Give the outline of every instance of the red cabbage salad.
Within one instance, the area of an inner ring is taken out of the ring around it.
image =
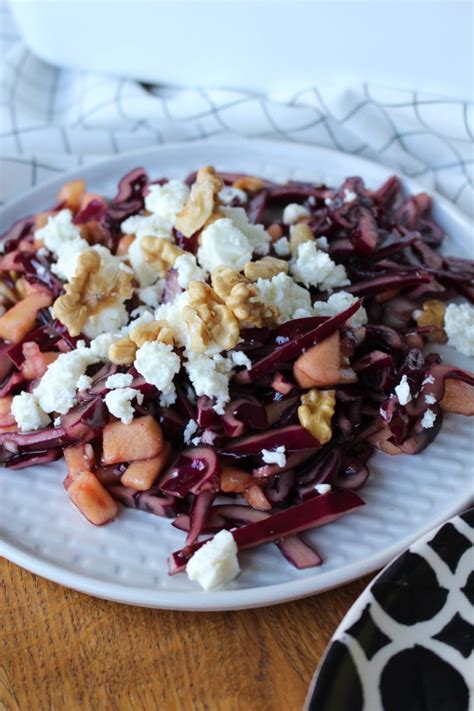
[[[444,232],[431,218],[431,199],[426,193],[406,197],[396,176],[373,192],[359,177],[348,177],[339,188],[296,181],[280,184],[253,176],[218,172],[208,166],[182,180],[151,180],[141,167],[123,176],[112,199],[88,192],[84,180],[64,184],[53,207],[17,221],[0,240],[0,464],[15,470],[64,458],[67,470],[65,494],[92,525],[109,524],[120,514],[120,504],[166,518],[183,533],[182,549],[169,553],[169,573],[184,571],[207,590],[229,582],[239,573],[238,551],[272,541],[298,570],[322,564],[322,558],[301,534],[364,506],[360,492],[370,474],[370,457],[378,450],[388,455],[419,454],[437,437],[445,412],[474,415],[474,374],[442,362],[433,344],[447,343],[466,355],[474,355],[474,261],[440,255]]]

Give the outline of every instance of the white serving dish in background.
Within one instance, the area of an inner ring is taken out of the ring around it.
[[[467,100],[472,94],[472,8],[471,3],[448,0],[441,2],[400,0],[396,2],[381,0],[371,2],[274,0],[219,0],[212,2],[183,0],[9,0],[26,43],[41,58],[51,63],[136,78],[143,81],[177,85],[236,88],[268,92],[293,91],[310,86],[370,81],[390,86],[427,91]]]

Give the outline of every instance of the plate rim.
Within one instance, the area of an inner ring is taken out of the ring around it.
[[[66,587],[97,597],[125,604],[164,609],[195,611],[218,611],[253,608],[300,599],[342,585],[379,569],[420,537],[444,522],[469,505],[472,500],[472,493],[468,492],[433,518],[396,543],[368,557],[334,571],[323,572],[301,579],[242,589],[216,590],[209,594],[203,591],[171,591],[127,586],[120,583],[98,580],[83,573],[79,573],[27,551],[21,545],[8,542],[8,532],[0,531],[0,555],[31,572]],[[295,163],[298,151],[313,152],[368,165],[369,170],[399,175],[403,185],[411,191],[426,191],[423,185],[386,165],[358,155],[309,144],[258,139],[221,139],[174,142],[117,154],[104,160],[86,164],[31,187],[3,206],[0,211],[0,224],[10,221],[9,214],[16,211],[26,200],[48,194],[68,180],[98,171],[104,173],[113,169],[118,163],[136,160],[150,162],[163,153],[181,152],[186,148],[234,150],[254,145],[264,152],[279,146],[284,150],[295,152]],[[470,219],[455,205],[431,188],[429,192],[435,204],[464,228],[470,229]]]

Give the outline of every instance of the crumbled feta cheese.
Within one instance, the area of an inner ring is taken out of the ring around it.
[[[315,241],[317,248],[326,251],[329,249],[329,244],[327,239],[324,235],[320,237],[315,239]]]
[[[64,209],[57,213],[49,216],[46,225],[35,231],[35,239],[43,242],[46,248],[55,255],[59,252],[60,248],[66,243],[82,239],[79,227],[73,224],[73,217],[72,212],[68,209]]]
[[[121,333],[103,333],[91,341],[89,347],[92,353],[96,356],[98,361],[104,361],[108,360],[108,351],[110,346],[115,343],[123,337]]]
[[[172,302],[160,305],[155,312],[155,320],[166,320],[171,326],[175,342],[178,346],[188,348],[190,344],[189,332],[185,321],[182,314],[184,307],[189,304],[189,295],[187,291],[184,291]]]
[[[49,250],[48,249],[44,247],[39,247],[36,252],[37,256],[45,258],[47,258],[49,254]]]
[[[433,427],[437,416],[436,413],[429,409],[427,409],[424,414],[421,420],[421,426],[425,429],[429,429]]]
[[[358,195],[354,192],[350,190],[345,189],[344,192],[344,196],[343,201],[344,203],[348,203],[352,202],[357,199]]]
[[[448,345],[454,347],[461,353],[467,356],[474,356],[474,306],[464,303],[459,305],[455,304],[449,304],[446,310],[444,320],[444,327],[448,337]]]
[[[213,409],[219,414],[224,414],[224,405],[230,400],[229,391],[229,381],[232,374],[232,361],[217,354],[210,357],[205,355],[189,353],[188,360],[185,364],[185,368],[188,374],[197,396],[205,395],[211,399],[216,399],[216,403]]]
[[[161,302],[164,286],[164,279],[158,279],[155,283],[149,286],[138,289],[137,294],[140,301],[144,304],[152,308],[157,308]]]
[[[191,281],[197,281],[204,282],[207,278],[207,272],[199,267],[197,264],[195,256],[189,253],[185,253],[177,258],[174,264],[174,267],[177,271],[177,279],[179,286],[186,289]]]
[[[437,401],[435,397],[433,395],[429,394],[424,396],[425,402],[427,404],[435,404]]]
[[[350,307],[358,298],[347,292],[342,291],[331,294],[326,302],[318,301],[313,304],[315,314],[319,316],[326,316],[330,317],[338,314]],[[368,319],[366,311],[362,306],[356,312],[349,320],[349,325],[355,328],[363,325],[367,323]]]
[[[177,399],[177,393],[174,384],[171,384],[160,394],[159,405],[164,408],[169,407],[175,403]]]
[[[106,379],[105,386],[107,389],[124,388],[128,387],[132,384],[133,380],[133,375],[126,373],[116,373],[111,375]]]
[[[102,334],[110,331],[115,332],[128,323],[128,313],[123,303],[117,303],[98,312],[88,317],[81,331],[90,339],[94,339]]]
[[[400,405],[404,406],[409,403],[412,399],[410,388],[406,375],[403,375],[399,384],[395,388],[395,392],[398,398]]]
[[[314,488],[320,495],[324,495],[332,490],[332,486],[328,484],[317,484]]]
[[[283,223],[288,225],[292,224],[296,224],[299,220],[310,215],[310,211],[305,207],[296,203],[290,203],[284,208],[283,215]]]
[[[225,205],[230,205],[234,200],[238,200],[241,204],[247,203],[247,195],[244,190],[230,186],[224,186],[220,192],[218,193],[218,197],[221,203]]]
[[[422,382],[422,386],[426,385],[427,384],[434,384],[435,380],[433,376],[431,375],[427,375]]]
[[[249,221],[246,211],[242,208],[222,207],[221,211],[226,217],[231,219],[234,226],[242,232],[247,238],[253,251],[257,254],[262,256],[268,254],[270,246],[271,239],[269,234],[261,224],[254,224]]]
[[[51,271],[62,280],[69,281],[74,277],[77,267],[79,256],[90,249],[90,245],[84,239],[78,239],[65,243],[59,246],[56,253],[57,261],[51,265]]]
[[[155,184],[150,185],[148,194],[145,198],[145,206],[146,210],[158,216],[163,223],[171,229],[175,224],[177,214],[182,208],[189,195],[190,189],[186,184],[178,180],[172,179],[163,185]]]
[[[286,464],[286,456],[285,454],[286,450],[285,446],[280,446],[273,450],[262,449],[262,458],[265,463],[272,464],[277,464],[279,468],[283,468]]]
[[[273,243],[273,247],[276,254],[280,257],[285,257],[290,255],[290,250],[289,241],[287,237],[282,237]]]
[[[131,401],[136,398],[137,403],[142,404],[144,397],[140,391],[129,387],[113,389],[104,396],[104,401],[110,413],[121,420],[123,424],[129,424],[132,422],[134,415],[134,410]]]
[[[200,238],[200,245],[197,256],[200,264],[206,271],[211,272],[221,265],[227,266],[238,271],[242,270],[247,261],[251,260],[253,249],[246,235],[236,227],[230,218],[222,218],[214,222],[202,231]]]
[[[158,341],[153,342],[146,342],[137,351],[134,365],[136,369],[145,379],[149,383],[155,386],[158,390],[163,391],[172,384],[173,379],[180,369],[180,358],[173,350],[172,346]]]
[[[59,416],[53,420],[53,425],[55,428],[60,427],[62,423],[61,421],[61,417]]]
[[[11,405],[11,412],[21,432],[28,432],[41,429],[47,427],[50,422],[50,418],[42,409],[36,398],[33,394],[27,392],[23,392],[18,395],[14,396]]]
[[[246,368],[246,369],[250,369],[252,365],[251,361],[245,353],[241,351],[231,351],[227,354],[232,360],[233,364],[236,366],[242,366]]]
[[[308,204],[312,206],[315,206],[316,204],[316,197],[313,195],[312,195],[308,197]]]
[[[84,374],[78,378],[77,383],[77,389],[80,391],[84,391],[88,390],[91,386],[93,381],[92,382],[92,378]]]
[[[315,241],[309,241],[299,245],[296,259],[292,260],[290,268],[295,279],[308,287],[315,286],[324,291],[329,291],[334,288],[350,284],[344,265],[336,265],[327,253],[318,249]]]
[[[192,419],[190,419],[187,424],[184,430],[183,435],[184,440],[186,444],[190,443],[194,434],[195,434],[198,429],[198,425],[196,421]]]
[[[237,546],[231,532],[226,530],[220,530],[213,538],[198,549],[190,559],[186,567],[186,571],[190,580],[197,581],[205,591],[209,591],[229,582],[239,574],[240,570],[237,555]]]
[[[81,375],[84,375],[88,366],[98,362],[100,358],[90,349],[78,344],[76,350],[61,354],[54,362],[50,364],[33,392],[43,410],[48,413],[53,412],[64,414],[74,405],[78,381]]]
[[[325,205],[330,208],[331,208],[334,203],[334,200],[330,197],[326,197],[324,200]]]
[[[309,292],[298,284],[289,276],[281,272],[271,279],[265,279],[259,278],[256,283],[259,290],[262,301],[268,305],[276,305],[281,313],[281,321],[284,322],[293,319],[313,315],[313,311]]]

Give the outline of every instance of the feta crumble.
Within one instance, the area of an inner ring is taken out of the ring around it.
[[[134,234],[135,238],[131,244],[128,251],[128,257],[141,287],[146,287],[155,283],[157,279],[157,274],[156,270],[147,260],[147,256],[143,250],[141,244],[145,237],[159,237],[173,241],[172,234],[167,222],[157,215],[153,214],[148,216],[134,215],[128,218],[122,223],[121,228],[122,232],[129,234]]]
[[[84,374],[78,378],[77,383],[77,389],[80,391],[84,391],[88,390],[91,386],[93,381],[92,382],[92,378]]]
[[[242,366],[246,368],[246,369],[250,369],[252,365],[251,361],[245,353],[241,351],[230,351],[228,354],[232,361],[235,366]]]
[[[229,391],[229,381],[232,374],[232,361],[218,354],[210,356],[188,353],[188,360],[185,364],[185,368],[188,374],[197,396],[205,395],[211,399],[215,399],[216,403],[213,409],[219,414],[224,414],[224,405],[230,400]]]
[[[262,458],[265,463],[270,464],[277,464],[278,467],[283,468],[286,464],[286,456],[285,454],[286,450],[285,446],[280,446],[273,450],[262,449]]]
[[[127,324],[129,318],[128,313],[123,303],[117,303],[102,309],[98,312],[88,317],[81,331],[90,339],[94,339],[104,333],[110,332],[115,332]]]
[[[173,179],[162,185],[158,184],[150,184],[149,191],[145,199],[145,206],[146,210],[158,216],[162,223],[170,229],[174,227],[176,221],[176,217],[182,208],[189,195],[190,189],[186,184],[178,180]]]
[[[38,401],[41,408],[47,413],[56,412],[60,414],[66,414],[74,404],[80,376],[84,375],[88,366],[97,363],[100,359],[91,348],[85,348],[79,341],[76,350],[61,354],[54,362],[50,364],[33,393]]]
[[[474,306],[464,303],[459,305],[455,304],[449,304],[446,310],[444,320],[444,327],[448,337],[448,345],[454,347],[461,353],[467,356],[474,356]]]
[[[343,202],[347,204],[352,202],[358,198],[358,195],[354,192],[350,190],[345,189],[344,191],[344,195]]]
[[[346,291],[341,291],[330,295],[326,302],[318,301],[313,304],[315,315],[322,316],[326,316],[330,317],[338,314],[345,310],[359,299]],[[366,310],[361,306],[349,320],[348,324],[355,328],[363,325],[368,322],[368,318]]]
[[[314,488],[320,495],[324,495],[332,490],[332,486],[328,484],[317,484]]]
[[[111,375],[107,378],[105,382],[105,386],[107,389],[124,388],[128,387],[132,384],[133,380],[133,375],[126,373],[116,373]]]
[[[291,255],[289,241],[287,237],[282,237],[273,243],[273,247],[276,254],[280,257],[285,257]]]
[[[231,219],[227,218],[217,220],[202,231],[200,238],[201,244],[198,250],[197,257],[200,264],[206,271],[211,272],[221,265],[240,271],[252,256],[252,246],[243,232],[234,225]]]
[[[198,425],[196,421],[192,419],[190,419],[187,424],[184,430],[183,434],[183,438],[186,444],[189,444],[192,440],[193,436],[198,429]]]
[[[314,286],[324,291],[330,291],[334,288],[350,284],[344,265],[337,265],[326,252],[318,249],[315,241],[309,241],[299,245],[296,259],[292,260],[290,267],[293,275],[297,281],[303,283],[306,287]]]
[[[426,385],[427,384],[434,384],[435,382],[435,380],[433,376],[431,375],[427,375],[422,382],[422,386]]]
[[[169,407],[175,403],[177,399],[177,393],[174,384],[170,384],[160,395],[159,403],[161,407]]]
[[[207,278],[207,272],[197,265],[195,256],[189,253],[178,256],[173,266],[177,271],[177,279],[179,286],[185,289],[188,287],[191,281],[205,282]]]
[[[427,404],[435,404],[437,401],[435,397],[433,395],[429,394],[424,396],[425,402]]]
[[[295,203],[291,203],[284,207],[282,221],[283,219],[283,223],[288,225],[295,224],[304,217],[308,217],[311,213],[307,208],[299,204]]]
[[[134,366],[139,373],[144,377],[147,382],[155,386],[158,390],[163,391],[171,385],[174,377],[180,371],[180,358],[173,350],[173,346],[157,341],[153,342],[145,342],[137,351]]]
[[[403,375],[399,384],[395,388],[395,392],[398,398],[400,405],[404,406],[409,403],[412,399],[410,388],[406,375]]]
[[[35,239],[44,243],[45,247],[52,253],[56,255],[64,244],[73,242],[81,239],[81,233],[79,227],[73,224],[73,216],[71,210],[67,209],[63,209],[57,213],[49,216],[46,225],[35,231]]]
[[[255,282],[259,290],[262,301],[268,305],[276,305],[280,311],[282,323],[295,318],[300,318],[313,315],[313,311],[309,292],[298,284],[289,276],[281,272],[269,280],[260,278]]]
[[[190,338],[187,326],[182,314],[184,307],[189,304],[189,295],[187,291],[184,291],[172,302],[160,305],[155,312],[155,320],[166,320],[171,326],[175,342],[178,346],[188,348],[190,345]]]
[[[436,419],[437,415],[436,413],[429,409],[427,409],[424,414],[421,420],[421,426],[425,429],[429,429],[433,427]]]
[[[218,193],[218,197],[221,203],[225,205],[230,205],[235,199],[242,204],[247,203],[247,195],[244,190],[230,186],[224,186],[220,192]]]
[[[47,427],[50,422],[50,418],[42,409],[36,398],[33,394],[27,392],[23,392],[18,395],[14,396],[11,405],[11,412],[21,432],[28,432],[41,429]]]
[[[221,211],[226,217],[231,219],[234,226],[242,232],[246,237],[253,251],[257,254],[261,256],[267,255],[269,251],[271,239],[269,234],[261,224],[254,224],[249,221],[246,211],[240,207],[235,208],[229,207],[222,207]]]
[[[186,570],[189,579],[198,582],[204,590],[209,591],[229,582],[239,574],[240,570],[237,554],[237,546],[231,532],[226,530],[220,530],[213,538],[198,549],[187,563]]]
[[[138,289],[137,294],[140,301],[147,306],[153,308],[157,308],[160,304],[163,293],[164,285],[164,279],[158,279],[154,284]]]
[[[119,419],[120,419],[123,424],[129,424],[132,422],[134,415],[134,409],[131,403],[134,398],[139,405],[143,402],[144,396],[139,390],[128,387],[112,390],[105,395],[104,401],[110,413]]]

